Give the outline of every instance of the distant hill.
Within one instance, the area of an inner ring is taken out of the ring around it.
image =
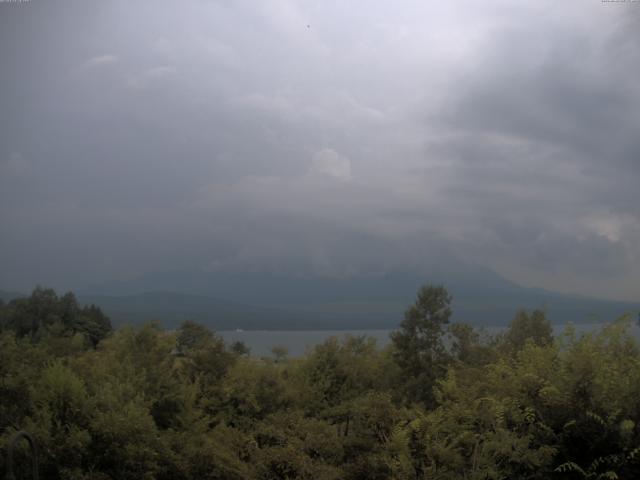
[[[84,304],[92,303],[100,306],[116,325],[127,323],[139,323],[149,320],[159,320],[165,328],[175,328],[185,319],[201,322],[216,330],[245,329],[305,329],[305,317],[308,321],[309,316],[299,315],[293,312],[271,307],[258,307],[231,302],[200,295],[171,292],[147,292],[138,294],[120,296],[98,295],[79,295],[79,301]],[[320,326],[321,322],[315,322],[314,326]]]
[[[425,284],[444,284],[453,296],[453,321],[464,321],[475,325],[498,326],[507,324],[518,309],[544,308],[553,323],[591,323],[612,320],[626,313],[638,314],[640,303],[609,301],[522,287],[485,268],[458,265],[454,270],[435,270],[429,274],[399,271],[376,275],[331,278],[315,276],[272,275],[261,273],[234,273],[191,271],[167,272],[147,275],[131,281],[98,286],[75,291],[81,304],[98,304],[116,325],[127,323],[141,323],[148,320],[158,320],[167,328],[174,328],[183,320],[190,319],[203,323],[217,330],[316,330],[339,329],[394,329],[402,320],[404,310],[414,301],[418,288]],[[25,294],[0,290],[0,296],[5,302]]]
[[[463,321],[477,325],[496,326],[507,324],[519,308],[544,308],[553,323],[590,323],[614,319],[623,314],[639,311],[640,304],[596,299],[521,287],[490,271],[479,269],[453,274],[434,273],[430,276],[404,272],[346,278],[303,277],[249,273],[245,274],[226,274],[218,272],[172,272],[150,275],[128,282],[92,288],[99,293],[79,292],[81,302],[98,304],[118,323],[157,319],[168,326],[177,325],[181,320],[190,319],[205,323],[216,329],[286,329],[297,330],[394,328],[401,321],[405,308],[414,301],[417,289],[425,283],[445,284],[453,296],[453,321]]]
[[[0,299],[5,302],[9,302],[9,301],[14,299],[19,298],[26,296],[27,295],[23,293],[4,291],[5,290],[0,290]]]

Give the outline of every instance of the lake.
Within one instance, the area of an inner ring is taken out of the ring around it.
[[[282,346],[287,348],[291,356],[299,356],[303,354],[309,349],[323,342],[328,338],[334,336],[341,338],[347,335],[358,336],[364,335],[375,338],[379,346],[385,346],[389,341],[389,335],[393,330],[332,330],[310,331],[279,331],[257,330],[248,330],[244,331],[221,331],[217,332],[228,342],[243,341],[251,350],[251,354],[257,356],[271,355],[271,348],[275,346]],[[580,333],[594,331],[602,327],[604,323],[591,323],[589,324],[574,324],[576,331]],[[484,327],[485,332],[492,335],[500,332],[504,327],[494,327]],[[558,335],[563,332],[567,324],[554,325],[554,334]],[[634,323],[632,332],[636,338],[640,338],[640,328]]]

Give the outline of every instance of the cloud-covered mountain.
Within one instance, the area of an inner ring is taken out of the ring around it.
[[[519,308],[544,308],[554,323],[585,323],[611,320],[625,313],[634,313],[640,308],[640,304],[610,301],[520,287],[487,270],[477,267],[468,269],[465,273],[429,275],[396,271],[382,275],[356,276],[340,278],[281,275],[262,273],[230,273],[191,271],[169,272],[146,276],[132,281],[93,287],[93,294],[81,291],[80,300],[99,303],[118,321],[140,321],[146,318],[155,318],[172,324],[188,318],[204,322],[218,329],[352,329],[393,328],[398,325],[407,306],[413,302],[418,288],[426,283],[445,284],[453,296],[454,321],[463,321],[478,325],[493,326],[507,324]]]
[[[176,1],[0,1],[0,287],[23,291],[38,283],[66,289],[142,276],[150,272],[206,269],[214,271],[269,272],[286,277],[364,278],[414,268],[432,272],[430,257],[461,258],[486,267],[519,284],[572,293],[635,301],[640,300],[640,143],[637,130],[640,123],[640,11],[636,2],[506,1],[502,0],[441,2],[408,1],[328,2],[300,0]]]

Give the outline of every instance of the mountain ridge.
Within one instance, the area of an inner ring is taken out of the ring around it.
[[[506,325],[519,309],[545,309],[552,323],[589,323],[612,320],[625,313],[635,312],[640,309],[640,302],[621,302],[560,293],[537,288],[522,287],[487,269],[470,267],[465,270],[450,272],[439,271],[428,274],[413,271],[393,271],[380,274],[338,278],[314,276],[299,276],[258,272],[227,272],[183,271],[148,274],[133,280],[102,285],[75,291],[81,304],[93,303],[100,306],[115,324],[138,323],[149,320],[157,320],[171,328],[188,319],[203,323],[215,329],[275,330],[384,329],[395,328],[402,320],[404,311],[414,300],[419,287],[428,283],[445,285],[452,295],[453,321],[486,326]]]

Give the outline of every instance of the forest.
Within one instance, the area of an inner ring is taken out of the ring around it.
[[[98,306],[81,306],[72,292],[60,296],[50,289],[36,288],[30,296],[0,305],[0,474],[7,472],[6,450],[11,439],[20,429],[31,433],[38,447],[40,478],[74,480],[192,480],[289,480],[554,479],[640,479],[640,345],[631,333],[632,317],[614,319],[599,330],[578,335],[571,326],[555,337],[544,311],[518,311],[504,332],[491,336],[467,324],[450,322],[452,299],[444,286],[423,286],[384,349],[368,337],[329,338],[300,357],[291,358],[285,349],[273,348],[273,355],[257,358],[241,343],[227,344],[209,328],[188,320],[172,332],[153,322],[114,329]],[[25,442],[15,451],[14,478],[30,478],[30,461]]]

